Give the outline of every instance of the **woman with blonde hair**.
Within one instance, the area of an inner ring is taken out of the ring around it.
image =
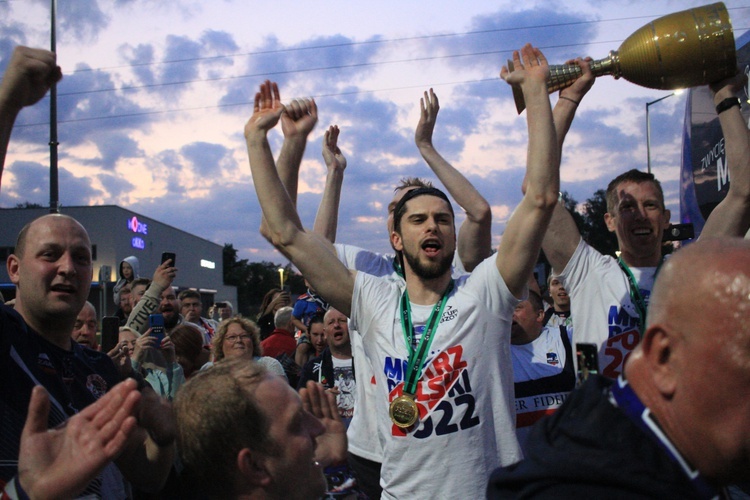
[[[286,378],[282,365],[275,358],[263,356],[260,341],[259,327],[252,321],[239,315],[222,321],[212,341],[212,347],[213,363],[208,363],[201,368],[206,369],[224,359],[237,358],[243,358],[255,360],[264,366],[271,373],[278,374]]]

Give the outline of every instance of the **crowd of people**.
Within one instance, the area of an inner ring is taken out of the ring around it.
[[[595,81],[587,59],[575,59],[583,76],[561,92],[553,108],[547,88],[548,63],[539,49],[526,44],[499,76],[524,95],[528,132],[527,160],[522,199],[510,217],[497,249],[491,249],[491,207],[474,186],[436,150],[432,138],[441,105],[432,89],[422,95],[414,144],[448,194],[422,178],[404,178],[388,204],[387,227],[393,254],[383,255],[336,241],[339,202],[347,160],[338,146],[339,127],[328,127],[322,149],[328,175],[313,230],[303,228],[296,210],[297,181],[307,139],[317,122],[317,104],[310,98],[283,104],[276,83],[262,82],[244,131],[253,184],[264,215],[259,232],[302,272],[309,289],[295,301],[286,289],[269,290],[255,319],[234,315],[230,303],[217,304],[218,321],[204,317],[200,293],[171,286],[179,270],[167,258],[148,279],[133,255],[121,260],[113,300],[119,307],[119,338],[113,349],[101,353],[96,309],[88,300],[92,272],[91,244],[86,229],[69,215],[49,214],[30,222],[20,232],[6,269],[17,290],[14,302],[0,307],[0,481],[7,498],[405,498],[638,497],[725,498],[749,494],[750,466],[750,242],[742,238],[750,228],[750,137],[736,96],[745,80],[743,74],[711,85],[725,140],[731,183],[729,193],[708,218],[700,239],[664,260],[661,240],[670,218],[658,180],[634,169],[618,176],[608,185],[606,223],[619,242],[619,257],[603,256],[585,242],[559,199],[562,146],[576,112]],[[17,46],[0,85],[0,175],[17,112],[39,101],[62,76],[52,52]],[[281,121],[284,141],[275,161],[267,135]],[[553,268],[548,278],[532,275],[542,249]],[[467,213],[457,232],[452,200]],[[164,325],[151,323],[157,313]]]

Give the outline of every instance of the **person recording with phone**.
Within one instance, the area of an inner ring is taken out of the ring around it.
[[[164,321],[162,314],[152,314],[149,318],[150,327],[145,334],[137,338],[131,356],[131,363],[135,371],[141,374],[144,378],[159,395],[171,402],[179,388],[185,383],[185,376],[182,368],[176,359],[175,348],[169,336],[165,334]]]

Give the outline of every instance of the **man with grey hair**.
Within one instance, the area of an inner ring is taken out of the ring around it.
[[[274,317],[275,328],[268,338],[262,341],[261,345],[264,355],[276,358],[284,354],[293,358],[296,347],[296,342],[293,333],[292,313],[293,309],[290,307],[283,307],[277,311]]]
[[[729,498],[721,489],[735,483],[750,481],[750,331],[747,320],[750,310],[750,241],[737,238],[705,239],[680,250],[664,263],[654,286],[644,336],[625,364],[624,374],[615,381],[592,375],[555,415],[533,428],[525,461],[494,473],[488,490],[489,498],[568,497],[605,498]]]

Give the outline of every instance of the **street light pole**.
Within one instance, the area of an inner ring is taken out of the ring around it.
[[[650,137],[651,133],[650,120],[649,110],[650,106],[670,97],[677,94],[677,95],[681,93],[681,90],[677,90],[669,94],[653,101],[646,103],[646,122],[647,130],[646,134],[647,144],[647,172],[651,175],[651,165],[650,142]]]

